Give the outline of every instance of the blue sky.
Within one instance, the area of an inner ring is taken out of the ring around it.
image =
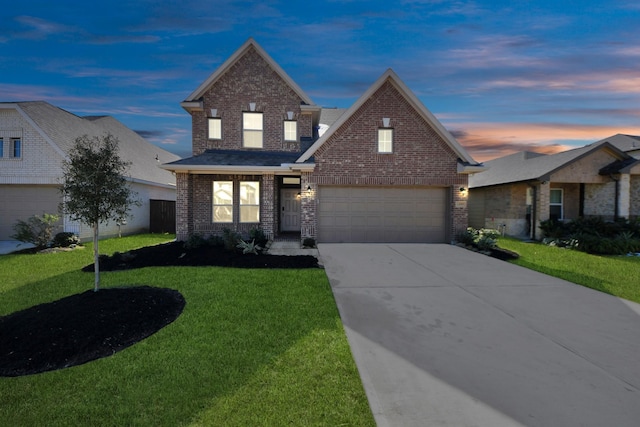
[[[160,146],[182,156],[190,155],[191,135],[190,116],[178,105],[250,36],[258,42],[318,105],[348,108],[387,68],[391,67],[476,159],[482,161],[520,150],[550,152],[586,144],[617,133],[640,134],[640,4],[637,0],[475,1],[414,0],[400,1],[220,1],[208,0],[79,2],[22,0],[3,4],[0,37],[0,101],[44,100],[78,115],[111,115]]]

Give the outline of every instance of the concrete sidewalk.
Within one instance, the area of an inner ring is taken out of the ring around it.
[[[320,244],[319,249],[374,416],[379,426],[616,426],[640,426],[640,305],[450,245],[388,244]]]

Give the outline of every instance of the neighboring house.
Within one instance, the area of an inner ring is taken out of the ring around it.
[[[59,189],[62,177],[62,162],[66,159],[77,137],[84,135],[101,137],[109,133],[118,138],[120,157],[131,163],[129,174],[133,189],[142,203],[140,207],[133,207],[131,217],[127,218],[126,223],[118,225],[114,222],[101,226],[101,236],[116,236],[119,232],[128,234],[149,229],[150,199],[175,201],[175,177],[169,172],[158,167],[162,163],[176,161],[179,157],[153,145],[112,117],[79,117],[43,101],[30,102],[0,103],[0,219],[0,240],[7,240],[14,233],[13,226],[18,220],[25,220],[31,216],[46,213],[59,214],[59,206],[62,200]],[[73,231],[83,239],[92,238],[91,227],[68,220],[63,214],[58,231]]]
[[[636,136],[621,134],[617,134],[599,141],[595,143],[608,142],[613,145],[620,150],[625,152],[631,156],[636,158],[640,158],[640,136]]]
[[[606,219],[637,217],[640,213],[640,161],[620,150],[606,139],[584,147],[550,155],[528,152],[521,152],[486,162],[487,171],[471,177],[469,181],[469,225],[476,228],[488,227],[498,229],[509,235],[538,239],[542,237],[538,224],[547,219],[567,220],[591,216],[600,216]]]
[[[161,166],[177,174],[177,238],[182,241],[195,234],[202,235],[220,234],[226,227],[245,235],[253,228],[260,228],[270,237],[313,238],[320,242],[447,242],[468,226],[466,201],[468,174],[483,170],[405,85],[392,70],[387,70],[348,110],[324,109],[316,105],[253,39],[249,39],[180,105],[192,115],[193,156]]]

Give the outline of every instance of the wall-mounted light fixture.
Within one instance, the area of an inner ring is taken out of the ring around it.
[[[464,187],[460,187],[459,189],[460,193],[464,193],[468,190]]]
[[[307,186],[307,191],[310,192],[311,192],[312,189],[310,185]]]
[[[256,108],[256,103],[254,102],[250,102],[249,105],[249,110],[252,112],[254,112]]]

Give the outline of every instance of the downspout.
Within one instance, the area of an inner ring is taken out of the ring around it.
[[[615,188],[614,209],[614,220],[617,220],[619,216],[619,194],[620,190],[619,189],[620,185],[619,178],[616,178],[613,174],[609,174],[610,178],[615,182]]]

